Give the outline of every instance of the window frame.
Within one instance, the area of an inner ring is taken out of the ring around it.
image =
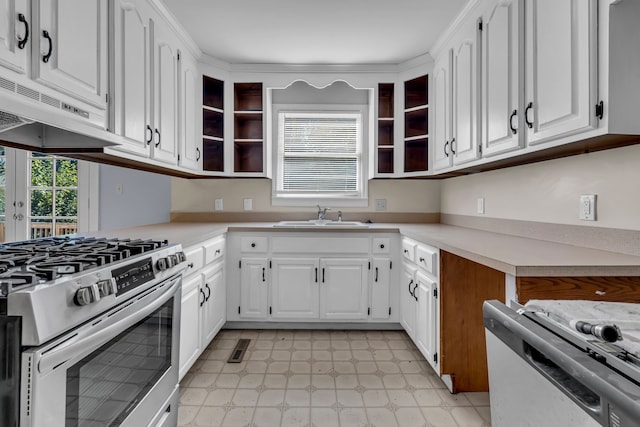
[[[350,105],[345,104],[333,105],[321,104],[323,105],[304,105],[302,109],[300,105],[277,105],[273,117],[273,125],[275,129],[273,153],[274,159],[273,166],[274,170],[272,181],[272,206],[314,206],[318,204],[339,207],[368,207],[368,181],[367,177],[368,169],[368,105]],[[286,115],[293,116],[322,116],[329,117],[339,115],[345,115],[356,116],[358,121],[358,138],[356,151],[358,156],[357,177],[359,191],[346,193],[334,192],[315,193],[295,192],[287,192],[280,189],[283,181],[284,135],[281,131]]]

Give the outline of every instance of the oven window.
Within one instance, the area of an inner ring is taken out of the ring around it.
[[[171,365],[172,319],[174,298],[172,298],[150,316],[128,329],[67,370],[66,427],[103,427],[120,425]]]

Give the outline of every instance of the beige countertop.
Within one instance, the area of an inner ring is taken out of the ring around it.
[[[369,233],[398,232],[407,237],[436,247],[514,276],[640,276],[640,257],[613,252],[587,248],[460,227],[441,224],[404,224],[378,223],[369,227],[345,230],[333,228],[311,230],[315,232],[342,232]],[[167,223],[89,233],[91,236],[101,237],[161,238],[188,247],[230,231],[255,232],[265,231],[274,232],[308,232],[309,228],[293,228],[273,227],[274,223],[236,223],[208,222],[202,223],[180,222]]]

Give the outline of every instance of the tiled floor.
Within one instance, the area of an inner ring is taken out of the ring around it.
[[[462,393],[451,395],[403,331],[358,331],[224,330],[211,343],[180,384],[179,426],[251,426],[375,427],[448,426],[459,427],[490,426],[489,399],[487,393]],[[250,338],[251,343],[242,363],[231,364],[226,361],[239,338]]]

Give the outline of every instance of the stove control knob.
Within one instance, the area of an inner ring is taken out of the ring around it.
[[[104,297],[113,294],[117,294],[117,288],[116,283],[114,277],[109,279],[101,280],[96,283],[99,293],[100,297]]]
[[[156,262],[156,269],[159,271],[163,271],[167,269],[168,267],[168,258],[159,258]]]
[[[93,285],[91,286],[79,288],[76,292],[74,299],[74,303],[79,306],[84,306],[96,302],[100,300],[100,296],[97,285]]]
[[[181,262],[185,262],[187,260],[184,252],[180,251],[175,254],[177,258],[179,263]]]

